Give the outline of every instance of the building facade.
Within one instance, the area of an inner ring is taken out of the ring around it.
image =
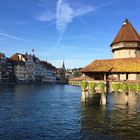
[[[25,65],[26,59],[25,55],[18,53],[15,54],[11,57],[10,58],[11,61],[13,61],[13,71],[15,79],[13,80],[16,82],[27,82],[27,76],[26,69]]]
[[[56,68],[51,64],[46,61],[41,61],[41,62],[43,66],[43,82],[50,82],[55,83],[56,81]]]
[[[57,68],[56,72],[57,80],[58,81],[62,83],[65,83],[66,81],[66,70],[64,61],[63,60],[62,68]]]
[[[26,62],[25,61],[26,72],[26,76],[27,82],[35,82],[35,66],[36,68],[35,63],[33,59],[33,56],[31,54],[27,54],[27,52],[25,56]]]
[[[42,83],[43,77],[43,66],[39,58],[34,55],[33,56],[33,60],[35,64],[35,81],[40,83],[41,81]]]
[[[15,76],[17,82],[35,82],[35,62],[33,60],[33,56],[29,54],[26,53],[26,54],[17,53],[15,54],[11,57],[10,58],[13,62],[13,72]]]
[[[3,83],[8,83],[9,82],[11,77],[12,77],[12,62],[4,55],[6,54],[0,53],[0,82]]]
[[[0,53],[0,83],[18,82],[19,83],[34,83],[51,82],[56,82],[56,68],[51,64],[45,61],[40,61],[40,59],[34,55],[28,54],[15,53],[14,55],[9,58],[8,58],[2,53]]]

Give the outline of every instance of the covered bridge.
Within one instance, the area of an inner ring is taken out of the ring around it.
[[[93,62],[82,69],[81,72],[85,74],[85,79],[88,80],[105,80],[109,79],[116,80],[139,80],[140,78],[140,58],[121,58],[119,59],[113,59],[101,60],[97,60],[93,61]]]

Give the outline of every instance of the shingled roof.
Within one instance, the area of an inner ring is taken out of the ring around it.
[[[20,53],[15,53],[14,55],[10,57],[11,60],[16,61],[20,61],[25,62],[26,58],[27,59],[25,55]]]
[[[136,30],[134,28],[128,20],[126,20],[123,24],[117,35],[111,44],[111,46],[116,43],[125,42],[140,42],[140,37]]]
[[[41,62],[44,66],[45,67],[50,70],[54,70],[55,72],[56,68],[56,67],[46,61],[41,61]]]
[[[125,73],[127,72],[130,73],[128,72],[133,73],[140,73],[140,58],[122,58],[120,59],[116,59],[100,60],[96,60],[94,61],[90,64],[85,67],[81,70],[82,73],[93,72],[105,72],[120,73]]]

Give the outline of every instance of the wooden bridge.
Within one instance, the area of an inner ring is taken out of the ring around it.
[[[95,102],[102,105],[106,105],[107,99],[107,94],[110,93],[114,92],[117,93],[123,93],[121,92],[125,93],[125,97],[124,101],[127,105],[128,103],[128,99],[129,93],[140,93],[140,81],[107,81],[109,80],[104,81],[100,81],[94,80],[96,81],[87,81],[87,85],[85,89],[81,89],[81,101],[84,102],[85,102],[89,100],[94,99],[94,103]],[[78,78],[74,79],[75,78],[71,79],[68,82],[69,85],[80,86],[81,86],[81,82],[84,80],[82,78]],[[95,87],[93,91],[90,86],[90,83],[95,83],[99,85],[102,84],[102,85],[104,84],[105,86],[103,90],[100,86]],[[119,88],[115,90],[114,91],[113,85],[115,85],[115,84],[119,86],[120,84],[120,88]],[[122,84],[122,88],[121,86]]]

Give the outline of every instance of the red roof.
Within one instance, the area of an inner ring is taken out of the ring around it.
[[[16,53],[14,55],[10,57],[10,61],[11,61],[15,64],[19,64],[17,65],[21,64],[19,65],[25,65],[25,61],[24,61],[19,58],[19,54],[20,55],[26,59],[27,59],[25,55],[24,54]]]
[[[41,61],[41,62],[44,66],[45,67],[50,70],[56,70],[56,68],[51,64],[45,61]]]
[[[9,58],[14,61],[23,61],[21,60],[20,60],[19,55],[25,58],[26,59],[27,59],[25,55],[20,53],[15,53],[14,55]]]
[[[123,24],[117,35],[113,41],[111,45],[111,46],[116,43],[125,42],[140,42],[140,37],[136,30],[134,28],[128,20],[126,20]]]

